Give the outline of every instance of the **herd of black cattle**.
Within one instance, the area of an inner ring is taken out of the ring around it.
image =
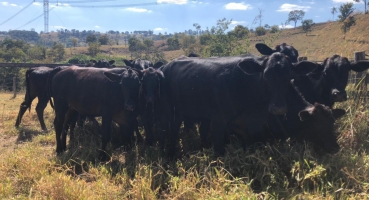
[[[335,120],[345,114],[344,109],[333,109],[334,103],[347,100],[346,87],[350,70],[360,72],[369,68],[369,61],[350,62],[347,58],[336,55],[328,58],[321,64],[307,61],[297,62],[298,50],[284,43],[276,46],[274,50],[263,44],[255,44],[262,57],[249,54],[240,56],[200,58],[195,54],[180,57],[165,65],[160,62],[153,64],[149,61],[138,59],[134,61],[124,60],[127,67],[121,68],[113,66],[114,61],[92,61],[89,67],[67,66],[53,68],[43,67],[31,68],[26,73],[26,91],[25,100],[21,105],[15,126],[18,127],[25,112],[37,96],[39,100],[36,109],[42,129],[47,130],[43,118],[43,112],[49,100],[55,111],[54,127],[56,134],[57,154],[66,151],[66,136],[69,129],[71,141],[73,138],[73,131],[78,119],[88,118],[96,123],[95,117],[102,116],[102,145],[99,159],[109,158],[105,152],[107,144],[110,140],[111,125],[112,121],[119,125],[124,141],[129,143],[133,140],[135,131],[138,140],[143,139],[138,131],[139,119],[145,130],[145,143],[150,146],[158,141],[161,149],[167,151],[170,157],[175,157],[175,147],[178,142],[178,132],[183,121],[186,129],[192,129],[198,123],[202,147],[209,147],[209,132],[213,140],[214,150],[217,155],[222,155],[230,135],[235,134],[244,147],[273,140],[284,140],[291,138],[300,141],[308,141],[326,152],[334,153],[340,150],[334,128]]]

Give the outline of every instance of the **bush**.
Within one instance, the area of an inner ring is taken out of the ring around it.
[[[261,36],[266,34],[266,29],[263,27],[260,26],[256,28],[255,31],[255,35],[257,36]]]

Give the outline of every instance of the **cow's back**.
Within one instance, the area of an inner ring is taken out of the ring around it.
[[[197,118],[211,118],[217,115],[235,115],[247,107],[255,107],[255,105],[260,103],[260,99],[261,85],[257,84],[260,80],[260,76],[256,75],[246,75],[237,65],[240,61],[247,57],[232,57],[210,58],[204,59],[183,57],[171,62],[162,69],[165,77],[166,91],[170,101],[173,105],[181,114]]]
[[[95,116],[101,116],[105,112],[123,110],[123,102],[121,89],[118,84],[114,84],[107,79],[102,72],[109,71],[117,73],[122,73],[125,69],[102,69],[87,67],[88,68],[76,67],[71,67],[56,74],[53,79],[52,89],[55,102],[59,99],[65,98],[70,106],[77,110],[79,112],[83,114]]]

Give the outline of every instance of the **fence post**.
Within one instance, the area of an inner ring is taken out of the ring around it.
[[[16,77],[13,77],[13,90],[14,94],[12,98],[12,99],[16,98],[17,91],[16,90]]]

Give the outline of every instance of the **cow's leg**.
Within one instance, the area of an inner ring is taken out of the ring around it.
[[[221,120],[215,120],[211,122],[212,132],[213,133],[214,147],[215,154],[218,156],[224,155],[225,151],[224,146],[224,138],[226,130],[226,123]]]
[[[150,146],[153,144],[154,139],[152,130],[153,126],[153,119],[152,104],[147,104],[145,109],[145,113],[142,116],[143,123],[146,137],[145,139],[145,143]]]
[[[174,159],[176,155],[176,146],[178,142],[178,134],[182,121],[178,115],[177,114],[171,122],[170,128],[171,128],[169,139],[169,141],[168,154],[169,158]]]
[[[43,115],[44,117],[44,111],[47,105],[48,101],[48,99],[44,97],[39,97],[39,102],[37,103],[36,110],[38,118],[39,119],[42,130],[47,130],[46,125],[45,126]]]
[[[208,141],[208,138],[210,126],[210,120],[209,120],[206,119],[202,120],[199,128],[200,135],[202,147],[205,148],[209,148],[210,145]]]
[[[108,143],[110,140],[112,117],[113,116],[107,115],[103,115],[102,118],[102,145],[100,150],[99,157],[102,160],[107,160],[109,156],[106,152],[106,148]]]
[[[140,132],[139,131],[138,125],[138,121],[136,117],[133,121],[132,125],[135,133],[136,133],[136,142],[138,143],[142,143],[143,139],[143,138]]]
[[[65,116],[65,118],[63,126],[62,138],[62,142],[65,146],[64,147],[66,148],[66,137],[69,127],[70,129],[70,142],[74,140],[74,129],[76,124],[76,120],[78,116],[78,112],[70,108],[67,112]]]
[[[27,109],[31,106],[32,102],[35,98],[36,97],[35,95],[31,96],[30,100],[28,103],[27,100],[29,97],[26,95],[31,95],[26,93],[25,98],[25,100],[21,103],[18,115],[16,120],[15,127],[17,127],[18,128],[21,122],[21,120],[23,116]]]

